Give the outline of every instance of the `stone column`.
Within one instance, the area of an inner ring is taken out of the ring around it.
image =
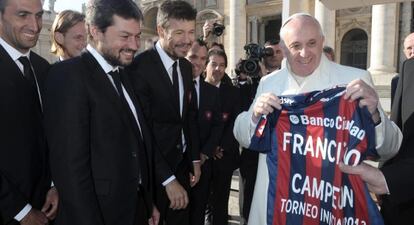
[[[375,85],[389,85],[392,78],[396,72],[396,56],[398,43],[397,39],[398,35],[398,3],[390,3],[392,4],[374,5],[372,8],[372,18],[371,45],[370,64],[369,70],[373,77]]]
[[[258,17],[254,16],[250,16],[252,17],[249,17],[249,23],[251,28],[250,31],[250,42],[254,43],[258,43],[259,31],[259,24]]]
[[[49,6],[48,7],[50,12],[55,12],[54,7],[55,9],[55,4],[56,0],[49,0]]]
[[[336,17],[336,13],[334,10],[330,10],[323,5],[319,0],[315,0],[315,17],[319,22],[320,23],[325,36],[325,45],[329,46],[335,49],[335,29]]]
[[[265,39],[265,28],[268,22],[269,21],[264,21],[263,19],[259,19],[259,38],[258,43],[263,44],[264,44],[266,40]]]
[[[245,8],[246,4],[246,0],[229,0],[230,4],[229,22],[229,44],[228,49],[231,50],[227,52],[228,60],[228,66],[227,73],[230,74],[229,71],[234,68],[239,59],[244,56],[244,51],[243,47],[246,43],[246,10]]]
[[[291,15],[295,13],[299,13],[300,12],[313,14],[314,13],[310,12],[310,0],[283,0],[282,19],[282,23]]]

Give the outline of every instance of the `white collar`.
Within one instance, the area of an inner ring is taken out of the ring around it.
[[[160,42],[158,40],[157,43],[155,45],[157,51],[166,70],[169,71],[172,67],[175,61],[169,56],[168,55],[165,51],[161,46]]]
[[[6,51],[12,59],[14,61],[18,60],[21,56],[24,56],[30,58],[30,50],[24,54],[20,52],[16,49],[10,45],[3,39],[0,36],[0,44]]]
[[[119,67],[117,66],[115,67],[109,64],[104,58],[94,47],[89,44],[88,44],[86,48],[98,62],[100,66],[101,66],[105,73],[108,73],[115,70],[118,70]]]
[[[198,76],[192,80],[196,81],[197,85],[201,84],[200,83],[200,76]]]

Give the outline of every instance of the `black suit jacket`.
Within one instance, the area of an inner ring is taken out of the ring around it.
[[[222,136],[224,125],[221,118],[221,110],[219,90],[218,88],[206,82],[200,77],[199,82],[199,100],[198,120],[200,139],[201,152],[211,158],[213,155],[214,151],[219,144]]]
[[[40,210],[45,200],[45,196],[51,184],[47,153],[47,147],[42,125],[42,114],[36,99],[38,95],[36,91],[25,78],[16,64],[0,44],[0,146],[0,225],[12,222],[14,217],[29,203],[36,209]],[[40,87],[42,88],[44,78],[49,68],[48,62],[36,54],[31,51],[30,59]]]
[[[221,119],[224,124],[224,129],[222,137],[220,141],[220,145],[224,150],[223,157],[220,161],[229,168],[236,169],[239,165],[240,156],[239,149],[239,144],[235,138],[233,133],[234,123],[236,118],[241,111],[240,90],[224,79],[223,78],[219,88],[221,107]]]
[[[143,111],[155,138],[157,146],[162,155],[156,155],[155,170],[158,183],[161,183],[174,174],[179,164],[183,160],[187,160],[190,165],[192,160],[199,160],[199,143],[197,123],[197,108],[194,96],[194,86],[192,80],[192,64],[185,59],[179,59],[179,64],[184,85],[184,94],[182,116],[180,116],[180,111],[175,103],[173,87],[171,81],[158,53],[154,47],[140,54],[135,58],[133,63],[129,68],[130,76],[134,90],[139,100],[143,107]],[[183,130],[187,146],[185,154],[182,153],[180,138]]]
[[[413,87],[414,85],[414,58],[404,61],[394,99],[391,118],[402,129],[403,135],[403,142],[397,155],[392,159],[386,162],[381,169],[385,176],[390,194],[383,197],[382,206],[382,212],[387,225],[407,225],[412,224],[412,216],[414,213],[414,192],[413,190],[414,184],[414,103],[412,100],[414,93]]]
[[[394,98],[398,82],[399,78],[399,75],[397,75],[393,77],[391,81],[391,108],[393,103],[394,102]]]
[[[132,225],[138,210],[137,203],[142,200],[137,192],[138,186],[145,197],[147,208],[151,207],[152,173],[152,139],[141,112],[142,108],[134,97],[128,78],[125,74],[120,74],[124,87],[129,94],[137,111],[138,117],[142,132],[144,144],[139,141],[140,135],[138,126],[128,113],[127,109],[121,102],[116,90],[102,68],[91,54],[86,51],[81,56],[55,64],[51,69],[46,83],[45,102],[45,118],[46,129],[50,146],[50,151],[52,175],[60,195],[60,204],[56,224],[81,225]]]

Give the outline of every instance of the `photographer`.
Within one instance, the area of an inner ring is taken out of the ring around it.
[[[218,37],[220,37],[223,33],[225,29],[225,26],[215,20],[206,20],[204,25],[203,26],[203,36],[200,38],[205,42],[206,42],[209,49],[211,48],[213,43],[218,43]]]
[[[279,44],[279,40],[273,39],[266,41],[266,43],[264,45],[265,48],[269,48],[273,50],[273,54],[269,56],[264,56],[262,61],[266,69],[267,74],[268,74],[276,70],[279,70],[281,67],[281,63],[283,59],[283,53],[281,48]]]

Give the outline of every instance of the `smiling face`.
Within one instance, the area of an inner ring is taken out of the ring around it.
[[[43,12],[42,5],[40,0],[6,0],[6,6],[3,13],[1,15],[1,30],[0,34],[3,39],[9,44],[20,52],[25,53],[35,46],[38,40],[39,36],[42,26],[42,18]]]
[[[83,22],[78,22],[77,24],[67,30],[67,32],[63,34],[58,32],[57,31],[56,37],[56,41],[62,46],[64,53],[64,54],[63,58],[67,59],[80,55],[82,50],[86,47],[86,34],[85,23]]]
[[[186,56],[193,43],[195,39],[195,21],[181,20],[174,19],[170,18],[167,25],[164,29],[161,25],[157,27],[160,43],[162,47],[166,52],[172,59],[182,58]]]
[[[298,17],[294,18],[285,25],[282,38],[284,42],[284,53],[292,70],[296,75],[303,76],[307,76],[313,73],[320,63],[323,49],[324,38],[319,26],[315,22],[315,21],[308,17]]]
[[[134,19],[124,19],[114,14],[113,19],[113,24],[107,28],[105,32],[101,32],[97,27],[91,25],[91,33],[93,37],[97,51],[113,66],[125,66],[129,65],[132,61],[135,54],[139,48],[140,44],[140,37],[141,33],[140,26],[140,22]]]
[[[204,71],[206,67],[207,57],[207,47],[205,46],[201,46],[196,42],[194,42],[191,47],[187,54],[186,59],[190,61],[192,65],[193,71],[192,69],[193,75],[193,77],[196,78]]]
[[[206,81],[211,84],[213,85],[217,85],[225,75],[226,63],[225,59],[223,56],[217,55],[210,55],[208,59],[208,63],[206,67]]]

